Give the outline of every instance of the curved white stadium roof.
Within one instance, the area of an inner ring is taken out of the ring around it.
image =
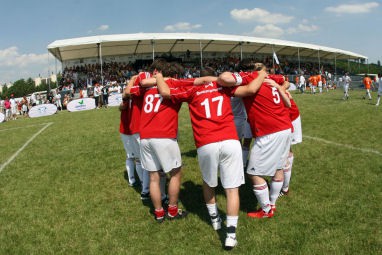
[[[297,56],[298,54],[302,57],[311,57],[315,58],[319,56],[322,59],[367,59],[367,57],[353,52],[318,45],[273,39],[244,36],[217,34],[183,33],[138,33],[136,34],[127,34],[105,35],[58,40],[48,45],[48,51],[61,61],[93,57],[99,56],[98,46],[101,45],[101,52],[102,56],[126,55],[132,54],[157,53],[162,53],[185,52],[188,50],[192,52],[199,52],[201,49],[205,52],[218,52],[252,54],[272,54],[274,50],[279,55]]]

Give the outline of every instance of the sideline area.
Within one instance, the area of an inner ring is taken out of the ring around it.
[[[19,148],[5,163],[0,165],[0,173],[2,172],[4,168],[14,160],[29,144],[40,134],[51,125],[54,123],[52,122],[48,122],[50,123],[43,123],[44,125],[41,129],[32,136],[29,140],[24,143],[24,145]],[[11,130],[16,129],[20,129],[18,128],[14,128],[12,129],[0,130],[1,131]],[[38,125],[34,125],[32,126],[36,126]],[[43,124],[38,124],[41,125]]]

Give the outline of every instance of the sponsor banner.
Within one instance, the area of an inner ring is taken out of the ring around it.
[[[56,105],[52,104],[43,104],[32,107],[31,109],[30,109],[28,114],[31,118],[47,116],[55,114],[57,112],[57,108]]]
[[[290,83],[290,88],[289,86],[288,90],[293,91],[297,89],[296,85],[294,83]]]
[[[108,102],[109,102],[108,106],[119,106],[121,104],[122,100],[122,93],[115,93],[111,94],[108,98]]]
[[[0,123],[4,121],[5,117],[6,116],[2,113],[0,113]]]
[[[95,109],[95,99],[93,98],[81,98],[79,99],[73,100],[69,102],[67,106],[67,110],[71,112],[78,111],[88,110]]]

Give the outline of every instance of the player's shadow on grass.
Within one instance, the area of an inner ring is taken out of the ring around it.
[[[206,223],[212,229],[211,221],[206,206],[203,196],[203,192],[202,185],[193,183],[192,181],[187,181],[182,184],[183,188],[181,189],[180,198],[183,205],[187,211],[191,214],[198,216],[200,220]],[[223,223],[221,230],[217,231],[219,237],[223,244],[226,236],[226,228]],[[219,180],[219,185],[215,188],[215,192],[216,196],[221,195],[225,195],[225,192],[221,185]],[[224,222],[226,217],[225,213],[218,207],[218,212]]]

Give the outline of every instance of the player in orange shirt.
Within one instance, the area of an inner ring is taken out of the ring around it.
[[[313,75],[311,77],[310,75],[309,81],[311,89],[311,93],[314,94],[316,93],[316,88],[318,83],[318,79],[317,76]]]
[[[363,95],[363,99],[366,99],[366,96],[368,96],[369,100],[372,100],[371,93],[370,95],[370,90],[372,83],[372,81],[370,77],[366,74],[365,75],[365,76],[363,80],[363,83],[365,87],[366,91],[366,93],[364,97]]]

